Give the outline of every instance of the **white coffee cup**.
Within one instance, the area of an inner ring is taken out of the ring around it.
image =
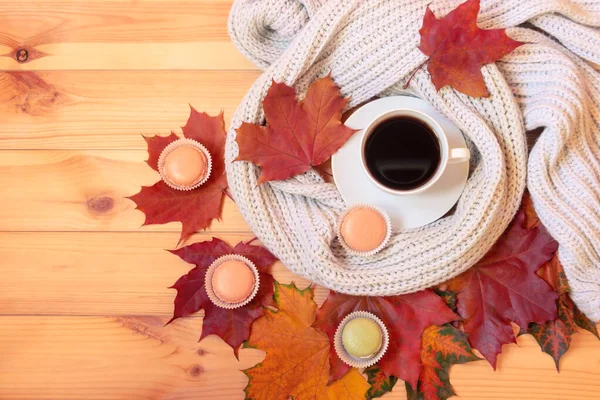
[[[407,195],[419,193],[428,189],[438,181],[444,173],[448,165],[453,163],[466,162],[470,159],[470,151],[467,147],[450,148],[446,134],[437,121],[428,115],[420,111],[411,109],[398,109],[387,112],[379,116],[368,125],[363,131],[363,135],[361,145],[361,159],[362,165],[367,175],[373,184],[379,188],[389,193],[397,195]],[[439,146],[440,156],[438,165],[436,170],[424,183],[417,187],[409,189],[397,189],[387,186],[376,179],[367,165],[365,150],[367,142],[370,136],[381,123],[388,120],[403,117],[415,119],[427,126],[437,139]]]

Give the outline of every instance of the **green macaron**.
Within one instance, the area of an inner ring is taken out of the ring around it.
[[[363,318],[359,317],[351,320],[344,327],[342,333],[342,343],[345,349],[352,357],[361,358],[368,358],[372,357],[381,349],[383,338],[383,334],[379,325],[374,321],[368,318]]]

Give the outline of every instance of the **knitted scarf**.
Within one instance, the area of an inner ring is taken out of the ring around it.
[[[226,143],[227,175],[231,191],[247,223],[263,243],[293,272],[338,292],[359,295],[395,295],[417,291],[441,283],[468,269],[484,256],[507,227],[517,211],[526,185],[542,222],[559,244],[559,257],[571,285],[574,302],[592,319],[600,319],[600,0],[482,0],[478,23],[482,29],[506,28],[509,37],[527,43],[497,62],[481,69],[491,97],[475,99],[447,87],[437,92],[425,68],[420,68],[410,82],[409,91],[427,101],[462,130],[473,153],[470,176],[454,214],[422,228],[394,232],[387,248],[373,257],[363,258],[347,254],[335,238],[335,223],[346,205],[335,186],[313,171],[288,180],[258,185],[259,168],[247,162],[231,162],[238,154],[235,129],[243,122],[264,123],[262,101],[273,79],[295,87],[301,97],[313,80],[330,73],[345,96],[351,96],[350,108],[378,96],[399,95],[409,75],[427,59],[417,48],[420,41],[419,31],[427,4],[441,18],[463,1],[459,0],[268,0],[237,0],[230,13],[229,28],[232,40],[245,55],[264,71],[243,99],[232,120]],[[529,155],[525,131],[541,127],[545,128]]]

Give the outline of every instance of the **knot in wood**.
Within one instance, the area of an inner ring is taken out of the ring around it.
[[[15,57],[18,62],[23,63],[27,61],[29,57],[29,53],[26,49],[22,48],[23,49],[18,49],[15,54]]]
[[[105,214],[112,210],[114,206],[114,199],[110,197],[106,196],[99,197],[92,197],[87,200],[87,206],[90,211],[94,214]]]
[[[188,372],[189,376],[193,378],[197,378],[204,373],[205,370],[204,369],[201,365],[196,364],[189,368]]]

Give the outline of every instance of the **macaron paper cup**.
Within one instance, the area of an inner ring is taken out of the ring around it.
[[[226,309],[234,309],[242,307],[250,302],[256,295],[259,289],[260,283],[260,278],[259,273],[255,265],[247,258],[240,255],[232,254],[230,255],[226,255],[219,258],[212,263],[207,270],[205,277],[205,286],[208,296],[212,303],[219,307]],[[216,269],[227,261],[239,261],[244,263],[251,271],[254,277],[254,286],[251,293],[247,297],[240,301],[233,303],[227,302],[219,298],[215,292],[213,286],[213,277]]]
[[[347,252],[353,255],[364,257],[368,257],[374,255],[382,250],[388,244],[391,237],[392,229],[390,217],[383,209],[369,204],[359,203],[360,204],[355,204],[347,208],[338,220],[336,228],[336,233],[339,241]],[[372,210],[381,215],[385,223],[386,228],[386,232],[384,237],[380,244],[374,248],[367,250],[357,250],[349,245],[344,238],[342,230],[344,221],[353,210],[366,209]]]
[[[171,143],[163,149],[159,157],[158,164],[158,170],[162,180],[170,187],[176,190],[187,191],[195,189],[204,184],[210,177],[212,170],[212,159],[209,151],[202,144],[195,140],[186,138],[180,138]],[[204,176],[199,176],[196,182],[192,182],[188,185],[179,184],[170,179],[166,170],[165,166],[168,156],[174,151],[182,147],[192,147],[203,155],[206,160],[206,168]]]
[[[387,329],[383,322],[375,315],[369,312],[362,311],[358,311],[349,314],[342,320],[337,329],[334,336],[334,348],[338,356],[343,362],[352,367],[359,368],[367,368],[377,363],[383,356],[387,350],[389,345],[389,334]],[[372,357],[366,358],[360,358],[352,356],[345,348],[342,339],[342,334],[345,327],[348,323],[357,318],[365,318],[374,321],[380,328],[382,335],[382,341],[381,346],[377,352]]]

